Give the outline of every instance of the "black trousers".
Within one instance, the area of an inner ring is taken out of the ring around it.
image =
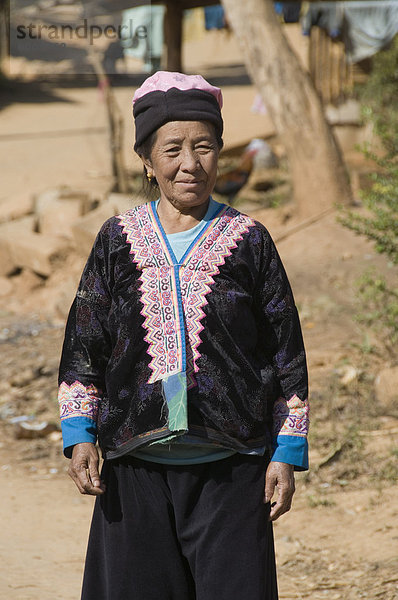
[[[268,519],[269,505],[263,503],[266,462],[263,457],[237,455],[211,463],[183,466],[163,465],[128,457],[104,463],[102,475],[107,486],[107,492],[96,500],[88,546],[83,585],[82,600],[278,600],[272,527]]]

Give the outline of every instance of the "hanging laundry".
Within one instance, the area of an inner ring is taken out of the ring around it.
[[[307,36],[310,35],[311,27],[316,26],[327,31],[331,38],[335,38],[339,37],[341,33],[343,24],[343,12],[341,8],[342,2],[330,2],[326,3],[322,2],[311,3],[306,13],[301,19],[302,33]]]
[[[153,72],[159,69],[163,50],[163,23],[165,12],[165,6],[139,6],[122,11],[122,36],[121,43],[124,55],[143,60],[143,72]],[[140,35],[143,30],[146,35]],[[131,30],[135,33],[131,36]],[[134,24],[133,29],[130,24]]]
[[[394,0],[349,0],[336,2],[319,2],[311,3],[306,13],[301,20],[303,34],[309,36],[312,26],[317,26],[327,31],[332,38],[340,37],[344,40],[347,61],[353,63],[358,62],[375,54],[387,46],[398,32],[398,3]]]
[[[347,60],[352,63],[356,63],[373,55],[387,46],[392,40],[398,32],[398,6],[397,2],[392,0],[386,1],[379,0],[367,2],[357,1],[343,2],[344,18],[344,24],[343,37],[346,49]]]
[[[285,23],[295,23],[299,22],[301,9],[301,2],[274,2],[275,11],[278,15],[282,16]]]
[[[219,5],[214,5],[212,6],[208,6],[204,8],[205,14],[205,29],[208,30],[217,29],[221,29],[225,28],[226,23],[225,22],[225,17],[224,10],[223,6]]]
[[[301,6],[301,2],[283,2],[283,15],[285,23],[298,23],[300,18]]]

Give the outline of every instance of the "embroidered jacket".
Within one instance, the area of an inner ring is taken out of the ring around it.
[[[77,429],[90,423],[105,458],[115,458],[155,440],[188,433],[239,451],[269,445],[273,436],[274,447],[287,441],[303,443],[308,427],[307,373],[304,348],[298,316],[288,279],[270,235],[262,224],[226,205],[221,205],[215,217],[204,226],[181,260],[177,262],[157,215],[154,203],[139,206],[107,221],[99,232],[83,273],[67,323],[59,376],[59,397],[61,420]]]

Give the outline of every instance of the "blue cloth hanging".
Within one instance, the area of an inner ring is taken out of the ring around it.
[[[204,7],[205,15],[205,30],[219,29],[223,29],[225,26],[225,17],[224,10],[223,6],[219,5],[215,5],[211,6]]]

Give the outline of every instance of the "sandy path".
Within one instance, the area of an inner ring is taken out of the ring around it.
[[[3,471],[0,477],[2,494],[3,499],[0,506],[0,517],[2,525],[0,552],[2,566],[0,577],[0,596],[6,600],[75,600],[79,597],[80,583],[87,534],[92,507],[91,498],[84,498],[74,491],[66,476],[48,479],[49,475],[38,478],[17,476]]]

